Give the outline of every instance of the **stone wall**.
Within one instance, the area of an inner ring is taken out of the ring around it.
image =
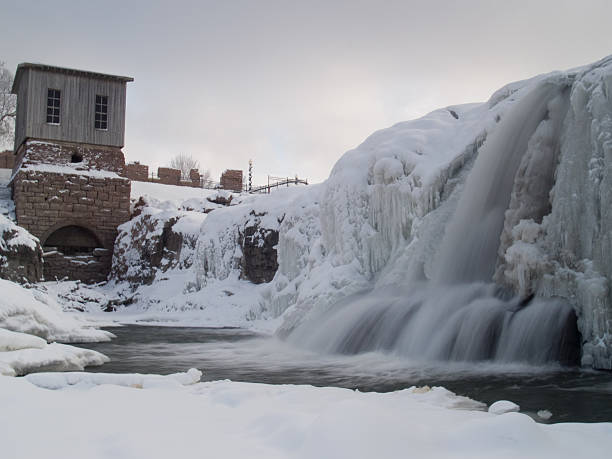
[[[116,172],[124,172],[123,153],[119,150],[102,147],[97,153],[93,148],[77,146],[56,145],[45,142],[27,141],[20,149],[22,160],[12,184],[17,223],[38,238],[44,248],[47,240],[54,232],[69,226],[75,226],[93,234],[99,243],[99,249],[105,249],[109,252],[93,250],[96,255],[84,255],[75,250],[83,258],[65,256],[59,253],[45,258],[43,273],[44,278],[65,277],[91,282],[97,282],[106,277],[110,270],[111,257],[118,226],[130,218],[130,195],[131,187],[129,179],[119,176]],[[71,163],[72,154],[82,154],[81,162]],[[78,241],[71,241],[66,237],[66,246],[76,246]],[[109,160],[108,168],[102,161],[102,157]],[[67,260],[61,261],[61,256]]]
[[[159,183],[170,185],[179,185],[181,181],[181,171],[177,169],[168,168],[164,167],[158,167],[158,179]]]
[[[133,162],[135,163],[130,163],[126,165],[126,177],[133,181],[138,181],[145,182],[149,181],[149,169],[147,165],[141,164],[137,162]]]
[[[130,193],[130,181],[124,178],[95,177],[73,174],[55,173],[32,170],[20,170],[13,181],[13,192],[18,224],[40,239],[43,245],[52,232],[67,225],[83,226],[93,232],[103,244],[104,248],[112,248],[117,232],[117,227],[129,219]]]
[[[14,155],[12,150],[6,150],[2,152],[0,152],[0,168],[7,169],[13,169],[14,165],[14,161],[15,155]]]
[[[242,170],[231,170],[227,169],[222,173],[220,181],[220,185],[222,189],[230,190],[238,192],[241,192],[243,188],[243,184],[242,177],[243,173]]]
[[[189,178],[193,187],[200,187],[201,176],[198,170],[199,169],[191,169],[189,174]]]
[[[14,168],[21,168],[37,164],[68,165],[83,171],[93,170],[114,172],[122,177],[125,173],[125,162],[123,153],[119,148],[94,145],[77,144],[65,142],[50,142],[34,140],[27,140],[18,148]]]
[[[135,162],[126,164],[125,168],[127,177],[133,181],[159,183],[180,186],[196,187],[196,188],[201,186],[201,176],[198,169],[190,169],[189,180],[182,180],[181,171],[177,169],[164,167],[158,168],[157,174],[157,178],[149,177],[149,166]]]

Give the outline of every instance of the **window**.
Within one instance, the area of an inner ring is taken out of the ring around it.
[[[47,110],[47,123],[52,124],[60,124],[60,90],[54,89],[48,89]]]
[[[95,129],[107,130],[108,126],[108,96],[96,95],[95,104]]]

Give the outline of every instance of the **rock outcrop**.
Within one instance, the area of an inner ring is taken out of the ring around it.
[[[16,225],[10,220],[0,214],[0,278],[6,279],[15,282],[36,282],[40,280],[42,276],[42,249],[37,238],[33,236],[26,230]]]
[[[197,231],[189,231],[199,226],[204,215],[194,212],[166,211],[152,213],[150,208],[145,208],[140,214],[119,228],[119,233],[115,246],[110,279],[121,281],[127,281],[131,284],[138,285],[144,284],[149,285],[153,282],[158,272],[164,272],[174,268],[189,268],[194,260],[192,256],[196,241]]]
[[[241,268],[241,277],[257,284],[270,282],[274,277],[278,268],[277,251],[276,247],[279,240],[279,233],[277,229],[272,229],[261,227],[258,222],[249,226],[245,226],[241,236],[241,247],[243,256],[240,262]]]

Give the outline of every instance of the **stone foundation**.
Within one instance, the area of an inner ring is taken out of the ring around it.
[[[118,226],[130,219],[130,180],[117,174],[124,171],[123,155],[120,150],[108,147],[94,147],[28,141],[20,148],[21,164],[12,182],[17,222],[40,240],[45,252],[48,238],[53,235],[53,245],[61,245],[59,252],[44,257],[43,276],[48,279],[69,277],[87,282],[98,282],[106,278],[110,270],[111,258]],[[81,155],[81,162],[71,163],[73,154]],[[79,229],[86,235],[85,239],[77,237]],[[93,249],[106,249],[105,255]],[[58,234],[62,234],[65,241],[57,240]],[[77,231],[66,231],[66,227],[74,227]],[[97,254],[82,255],[82,252],[93,252]],[[108,164],[101,162],[104,157],[108,160]]]
[[[94,283],[106,281],[110,269],[112,258],[112,252],[104,249],[97,249],[91,254],[84,254],[66,255],[58,251],[53,251],[44,253],[43,258],[43,264],[44,278],[46,281],[53,280],[59,280],[66,278],[73,280],[79,280],[86,283]]]

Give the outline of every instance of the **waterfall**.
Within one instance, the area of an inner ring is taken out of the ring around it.
[[[563,87],[546,81],[536,86],[532,91],[519,101],[507,115],[498,128],[482,147],[477,160],[467,180],[464,191],[452,220],[447,228],[438,259],[438,268],[435,280],[443,284],[459,282],[490,281],[494,272],[500,237],[504,221],[504,214],[509,204],[515,175],[527,147],[528,142],[541,122],[552,117],[563,119],[565,105],[556,103],[555,99],[563,97]]]
[[[516,103],[485,142],[467,179],[455,212],[445,230],[444,236],[435,258],[435,271],[432,279],[391,288],[387,286],[346,298],[326,311],[314,312],[287,337],[292,342],[325,352],[352,354],[371,351],[385,351],[415,359],[438,360],[525,362],[537,364],[553,361],[569,364],[578,363],[580,341],[573,309],[559,299],[533,299],[529,301],[504,296],[500,288],[492,283],[506,210],[510,202],[515,176],[529,142],[541,123],[553,123],[553,134],[558,136],[567,110],[565,83],[557,80],[543,80]]]

